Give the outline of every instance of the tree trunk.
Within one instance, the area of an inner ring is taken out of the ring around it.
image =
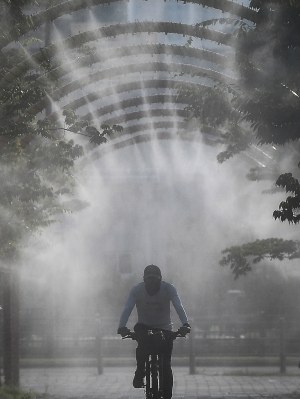
[[[11,352],[12,345],[11,322],[11,287],[10,283],[11,279],[11,275],[9,271],[4,271],[2,275],[3,277],[2,281],[3,283],[3,334],[2,332],[3,338],[3,366],[4,382],[7,386],[12,384],[12,356],[11,358],[12,350]]]
[[[2,332],[3,340],[3,367],[4,381],[5,385],[12,385],[19,386],[19,310],[20,306],[19,301],[19,277],[17,272],[13,273],[6,270],[3,274],[3,333]]]
[[[19,297],[19,276],[18,272],[13,272],[11,282],[11,326],[12,346],[11,348],[12,352],[11,356],[12,360],[11,366],[12,370],[12,383],[15,387],[19,385],[19,356],[20,358],[19,349],[20,351],[19,342],[20,339],[19,328],[20,300]]]

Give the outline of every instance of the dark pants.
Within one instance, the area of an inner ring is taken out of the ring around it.
[[[171,359],[173,347],[173,339],[171,331],[152,328],[143,324],[137,323],[134,328],[134,332],[141,333],[146,332],[151,329],[153,332],[162,331],[165,338],[163,342],[162,350],[163,356],[163,393],[164,399],[169,399],[172,397],[173,379],[173,375],[171,365]],[[136,355],[137,369],[145,371],[145,364],[147,357],[147,351],[144,346],[143,341],[139,341],[136,350]]]

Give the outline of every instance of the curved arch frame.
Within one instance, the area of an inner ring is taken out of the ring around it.
[[[31,25],[21,31],[22,35],[38,29],[41,25],[47,21],[53,21],[66,14],[70,14],[79,10],[107,4],[120,2],[125,0],[69,0],[57,5],[55,5],[46,10],[36,14],[31,15]],[[185,3],[197,4],[200,6],[213,8],[236,15],[238,17],[254,22],[257,20],[257,12],[254,10],[229,0],[177,0]],[[10,44],[8,40],[4,45]]]
[[[218,44],[229,46],[233,44],[231,34],[197,26],[171,22],[153,22],[145,21],[123,24],[107,25],[91,31],[83,32],[43,48],[17,65],[7,73],[0,83],[0,89],[4,88],[31,68],[63,52],[65,48],[75,49],[84,44],[107,38],[115,38],[122,35],[150,34],[154,33],[175,34],[213,41]],[[155,62],[127,64],[128,71],[124,71],[124,66],[116,66],[108,69],[86,74],[80,78],[60,87],[48,95],[55,101],[83,87],[109,79],[136,73],[153,72],[164,72],[183,75],[211,78],[211,82],[219,82],[234,83],[236,79],[219,71],[181,62],[174,63],[153,61]],[[210,61],[220,66],[224,67],[227,57],[223,54],[206,50],[176,45],[168,45],[161,43],[155,44],[143,44],[115,49],[107,50],[104,56],[92,51],[89,55],[82,57],[71,67],[82,68],[118,57],[132,57],[138,54],[166,54]],[[47,20],[54,20],[66,13],[77,11],[85,7],[91,7],[121,0],[71,0],[67,3],[62,3],[34,16],[33,23],[35,28]],[[191,3],[214,8],[254,21],[257,15],[255,11],[227,0],[178,0],[187,3]],[[154,117],[177,115],[184,118],[186,114],[183,110],[173,108],[172,112],[161,109],[152,109],[148,111],[139,110],[135,112],[126,113],[113,121],[138,121],[148,115]],[[142,97],[124,100],[112,103],[87,114],[83,117],[90,119],[95,115],[102,116],[121,108],[125,110],[131,106],[140,106],[143,102]],[[69,72],[70,63],[62,63],[42,76],[39,80],[60,79]],[[73,110],[99,99],[99,94],[90,93],[70,103]],[[28,111],[34,114],[43,111],[49,102],[48,97],[31,107]],[[137,124],[130,127],[131,133],[143,131],[140,129],[147,129],[147,124]],[[150,126],[159,126],[164,123],[161,128],[168,129],[172,126],[171,122],[154,122]],[[156,96],[156,101],[152,95],[143,98],[151,103],[158,101],[164,102],[163,97]],[[54,119],[59,117],[58,113],[53,112],[48,118]],[[131,86],[133,82],[128,82],[120,84],[117,90],[123,85]],[[170,82],[170,79],[156,79],[157,82],[165,82]],[[106,118],[104,123],[113,122],[112,118]],[[176,104],[174,95],[171,104]],[[178,121],[178,125],[185,123]],[[168,83],[167,86],[173,86]],[[110,92],[105,89],[103,91]]]
[[[189,36],[201,39],[206,39],[211,40],[219,44],[232,45],[232,38],[231,34],[227,34],[209,29],[179,23],[167,22],[134,22],[134,23],[111,25],[100,28],[92,31],[84,32],[43,48],[15,66],[15,67],[8,71],[0,82],[0,90],[6,87],[16,79],[27,72],[31,68],[36,66],[56,55],[61,52],[63,52],[67,49],[73,49],[86,43],[95,41],[99,39],[115,37],[119,35],[143,33],[162,33],[167,34],[174,33],[185,36]],[[50,77],[45,74],[40,79]],[[54,73],[51,69],[50,74],[55,77]]]

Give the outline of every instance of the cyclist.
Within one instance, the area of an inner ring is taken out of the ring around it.
[[[172,397],[173,377],[171,366],[171,358],[173,346],[172,332],[172,325],[170,311],[170,303],[172,303],[183,325],[181,328],[183,334],[190,333],[190,327],[187,316],[175,287],[173,285],[162,280],[161,270],[158,266],[151,264],[146,267],[144,271],[143,281],[132,288],[120,318],[118,333],[122,336],[127,336],[130,330],[126,326],[128,320],[135,305],[136,306],[138,317],[138,321],[134,328],[134,332],[141,332],[150,330],[157,331],[162,331],[165,338],[163,345],[164,363],[164,368],[163,372],[164,378],[164,399],[169,399]],[[136,356],[137,368],[134,375],[133,384],[134,388],[141,388],[144,386],[145,366],[145,354],[141,342],[136,349]]]

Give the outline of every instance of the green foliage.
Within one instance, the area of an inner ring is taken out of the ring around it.
[[[196,27],[206,27],[217,24],[224,25],[224,24],[232,28],[232,32],[233,36],[237,36],[241,34],[242,32],[246,32],[250,30],[253,26],[249,21],[245,21],[241,19],[233,18],[212,18],[214,19],[206,20],[196,24]]]
[[[111,126],[104,124],[101,127],[102,131],[97,130],[97,129],[92,126],[88,126],[86,129],[86,133],[89,138],[89,143],[99,145],[107,142],[107,137],[108,137],[114,134],[114,132],[120,132],[123,130],[121,126],[115,125]]]
[[[0,91],[0,156],[1,162],[0,187],[0,259],[14,258],[22,240],[54,222],[57,214],[82,208],[69,199],[77,192],[74,176],[75,161],[84,155],[84,150],[82,142],[76,142],[76,137],[83,136],[87,137],[87,142],[97,145],[105,143],[108,137],[115,132],[120,132],[122,128],[118,126],[102,126],[99,130],[87,121],[80,120],[73,110],[64,110],[63,115],[65,119],[64,127],[48,118],[39,119],[29,110],[38,103],[44,102],[47,97],[47,92],[52,90],[57,83],[42,78],[51,66],[48,61],[38,65],[32,65],[19,76],[15,78]],[[38,2],[27,0],[3,0],[0,4],[1,15],[4,22],[0,27],[0,44],[16,40],[32,25],[31,17],[22,13],[23,6],[31,4],[38,6]],[[6,74],[26,56],[21,47],[1,49],[0,62],[0,80],[5,79]],[[66,135],[67,131],[72,133],[74,137],[70,140],[70,135]],[[29,42],[35,38],[28,38]]]
[[[285,201],[282,201],[279,206],[279,210],[274,211],[273,215],[275,219],[278,219],[282,221],[288,220],[291,223],[299,223],[300,219],[300,212],[299,214],[300,206],[300,185],[298,179],[294,178],[291,173],[287,173],[280,175],[276,182],[276,185],[283,188],[286,192],[290,192],[294,194],[294,196],[288,196]]]
[[[257,264],[266,258],[279,260],[300,258],[300,241],[286,240],[275,238],[270,238],[263,240],[258,240],[239,246],[233,246],[222,251],[223,257],[219,262],[221,266],[225,266],[229,265],[236,279],[241,275],[245,275],[252,270],[252,264]]]
[[[193,118],[198,118],[201,122],[202,125],[210,125],[213,127],[217,127],[224,124],[227,120],[231,112],[231,108],[227,98],[226,97],[222,86],[208,87],[203,87],[187,84],[180,86],[178,99],[184,102],[187,102],[186,110],[188,110]]]
[[[65,121],[68,126],[68,130],[75,133],[79,133],[89,138],[89,143],[97,145],[103,144],[107,142],[107,138],[111,136],[117,132],[119,133],[123,131],[122,126],[116,125],[111,126],[106,124],[102,124],[99,130],[93,126],[90,125],[87,121],[83,120],[79,120],[77,114],[72,110],[67,109],[62,112],[65,117]]]
[[[241,76],[238,94],[235,99],[233,105],[242,115],[241,120],[248,122],[255,133],[259,144],[283,145],[287,142],[298,140],[300,136],[299,128],[300,122],[300,74],[298,69],[300,44],[300,15],[297,7],[291,3],[283,1],[267,2],[258,2],[252,2],[259,11],[260,18],[255,27],[245,34],[238,38],[236,52],[236,63]]]
[[[0,394],[2,399],[33,399],[37,397],[36,393],[32,392],[28,392],[17,387],[8,385],[4,385],[0,387]]]
[[[192,86],[179,88],[179,94],[188,104],[186,109],[190,111],[192,117],[199,119],[201,125],[206,125],[226,131],[220,135],[220,140],[226,145],[226,149],[218,155],[218,162],[222,162],[243,151],[247,150],[250,144],[261,145],[279,146],[293,142],[299,142],[300,136],[300,72],[299,68],[300,56],[300,8],[299,1],[289,0],[266,1],[262,0],[252,0],[249,7],[257,10],[255,23],[227,18],[212,19],[201,23],[198,27],[204,27],[216,24],[226,24],[233,35],[236,53],[235,62],[238,75],[238,82],[235,86],[223,84],[201,89]],[[300,219],[298,215],[300,198],[298,189],[293,191],[294,196],[288,198],[280,204],[279,210],[274,212],[274,218],[293,223],[298,223]],[[275,161],[265,173],[258,173],[258,169],[248,175],[253,179],[257,179],[261,176],[274,178],[274,172],[279,173],[287,171],[279,171]],[[275,184],[287,192],[288,174],[284,173]],[[296,174],[300,171],[294,166],[291,171]],[[299,184],[297,179],[293,177],[295,185]]]
[[[249,148],[251,141],[249,141],[250,137],[246,133],[244,129],[237,123],[233,122],[230,126],[227,132],[221,134],[221,138],[226,141],[227,145],[226,150],[219,153],[217,157],[218,163],[222,163],[237,154]]]
[[[33,24],[31,15],[24,14],[22,11],[23,7],[29,5],[38,5],[40,2],[36,0],[2,0],[0,7],[1,16],[0,33],[0,46],[1,48],[9,42],[13,41],[17,41],[21,35],[25,32],[27,27],[33,27]]]

